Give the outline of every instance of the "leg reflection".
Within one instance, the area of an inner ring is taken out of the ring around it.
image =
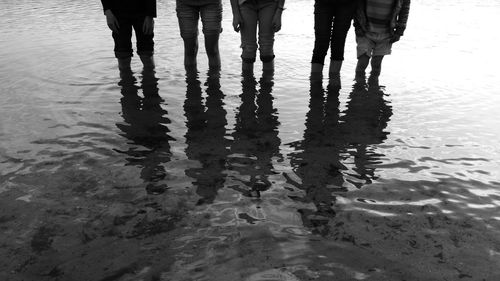
[[[347,107],[341,120],[343,124],[343,132],[346,138],[348,144],[349,152],[354,159],[354,163],[356,176],[360,181],[353,180],[350,182],[359,188],[365,184],[369,184],[376,178],[375,171],[376,164],[381,161],[382,155],[376,151],[377,145],[383,143],[388,134],[385,130],[392,114],[392,108],[384,98],[384,93],[382,88],[372,84],[367,84],[363,81],[354,84],[353,89],[349,96]]]
[[[169,141],[174,140],[169,134],[170,130],[167,126],[170,122],[167,116],[167,112],[162,107],[162,100],[158,93],[158,80],[153,69],[145,69],[142,73],[141,87],[136,85],[136,79],[130,70],[120,72],[121,79],[120,83],[122,96],[121,100],[123,123],[118,123],[117,127],[124,133],[121,135],[130,140],[130,148],[126,151],[118,151],[127,155],[128,165],[133,165],[141,168],[140,176],[146,184],[146,191],[150,194],[161,194],[167,189],[167,185],[163,182],[166,177],[166,172],[163,164],[170,161],[171,155]],[[143,97],[139,96],[139,89],[142,89]]]
[[[223,100],[224,100],[224,95],[220,88],[220,73],[218,69],[209,70],[206,85],[206,99],[204,100],[203,93],[196,69],[190,69],[186,74],[187,89],[184,107],[185,115],[187,120],[186,125],[188,130],[185,136],[187,145],[186,152],[189,159],[198,161],[201,165],[201,167],[187,169],[185,174],[194,179],[193,183],[196,187],[196,192],[200,197],[198,204],[212,203],[216,197],[219,189],[223,188],[226,176],[224,172],[226,164],[226,158],[228,154],[226,134],[226,127],[227,123]]]
[[[279,146],[281,142],[278,136],[278,128],[279,124],[277,112],[273,105],[272,88],[274,84],[274,72],[271,70],[264,72],[258,84],[252,72],[248,71],[244,71],[242,75],[242,85],[241,104],[236,115],[236,119],[235,130],[233,134],[233,142],[231,146],[230,169],[235,172],[237,180],[243,183],[243,186],[233,186],[232,188],[249,197],[260,198],[261,194],[271,186],[269,176],[274,174],[273,159],[276,157],[280,158],[279,150]],[[256,90],[259,83],[260,89]]]
[[[339,118],[339,112],[338,87],[330,87],[325,92],[321,81],[311,76],[309,111],[306,118],[306,127],[302,140],[291,144],[297,151],[291,154],[291,163],[295,173],[301,178],[301,183],[294,182],[290,182],[306,192],[304,198],[294,197],[295,200],[314,203],[315,210],[303,209],[298,210],[305,226],[311,227],[316,232],[324,234],[328,231],[327,225],[330,219],[335,216],[334,206],[336,198],[333,192],[346,191],[343,186],[344,178],[342,172],[345,168],[341,161],[344,142],[340,129]]]

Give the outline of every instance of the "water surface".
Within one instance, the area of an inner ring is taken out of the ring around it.
[[[289,1],[283,20],[283,29],[276,37],[276,72],[261,73],[259,61],[253,74],[240,73],[238,34],[232,31],[230,9],[226,2],[220,46],[223,66],[221,72],[208,72],[205,52],[200,48],[198,72],[186,72],[182,65],[182,48],[173,1],[158,1],[159,16],[156,22],[156,71],[143,71],[137,57],[133,57],[132,72],[118,72],[112,50],[112,40],[98,1],[22,1],[4,0],[0,5],[1,40],[0,45],[0,244],[1,280],[393,280],[498,280],[500,276],[500,171],[500,125],[497,117],[500,101],[495,55],[500,38],[493,29],[500,7],[497,1],[456,1],[450,4],[427,0],[413,1],[407,31],[384,62],[379,87],[354,82],[355,47],[352,29],[347,44],[340,91],[327,87],[327,81],[310,81],[309,64],[314,40],[312,2],[304,0]]]

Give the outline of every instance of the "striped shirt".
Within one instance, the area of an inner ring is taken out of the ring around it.
[[[369,31],[377,33],[390,33],[390,24],[393,8],[396,0],[366,0],[366,12],[368,24]]]

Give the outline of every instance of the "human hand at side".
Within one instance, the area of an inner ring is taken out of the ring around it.
[[[272,22],[272,26],[275,33],[276,32],[280,31],[282,27],[281,15],[281,11],[279,8],[278,11],[274,14]]]
[[[152,17],[148,16],[146,16],[143,25],[143,30],[144,34],[149,34],[147,35],[153,34],[154,26],[154,19]]]
[[[390,40],[390,43],[394,43],[399,41],[401,36],[402,35],[394,34]]]
[[[118,21],[110,9],[109,9],[105,11],[105,14],[108,27],[114,32],[118,33],[119,28],[119,24]]]
[[[233,18],[233,23],[232,21],[233,28],[235,32],[239,32],[241,29],[243,25],[243,20],[242,22],[241,16],[237,15],[234,15]]]

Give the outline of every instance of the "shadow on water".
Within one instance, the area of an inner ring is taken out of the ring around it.
[[[163,165],[171,160],[170,143],[168,142],[175,140],[169,134],[170,130],[167,126],[170,122],[165,109],[163,109],[164,102],[158,92],[158,79],[156,78],[154,70],[148,70],[144,69],[142,73],[141,87],[136,85],[136,79],[130,70],[120,71],[121,100],[123,123],[117,123],[116,126],[123,132],[120,134],[130,140],[132,145],[128,150],[124,151],[116,150],[127,155],[127,165],[133,165],[141,168],[140,178],[144,180],[148,194],[161,194],[169,187],[163,182],[167,175],[166,171]],[[141,88],[143,96],[138,95]]]
[[[311,76],[309,108],[306,118],[303,140],[289,144],[296,150],[290,154],[290,161],[295,173],[302,182],[298,182],[287,176],[289,183],[306,192],[303,197],[293,196],[292,198],[300,202],[311,202],[315,205],[315,209],[299,209],[304,225],[324,235],[328,234],[328,224],[331,218],[335,217],[335,206],[336,198],[335,193],[348,191],[348,187],[352,185],[359,189],[366,184],[370,184],[376,178],[374,164],[378,163],[383,155],[378,154],[372,146],[384,142],[388,133],[384,132],[392,113],[391,108],[384,99],[384,91],[377,85],[368,86],[363,80],[354,84],[347,103],[347,109],[340,113],[339,88],[330,85],[324,90],[321,77],[315,77]],[[347,166],[354,162],[351,172]]]
[[[199,82],[197,70],[187,70],[186,75],[187,90],[184,106],[184,110],[187,121],[186,123],[187,131],[185,136],[187,145],[186,154],[189,159],[198,161],[201,166],[189,168],[185,171],[186,175],[194,179],[193,184],[196,189],[196,193],[201,197],[196,204],[212,203],[217,195],[219,189],[224,186],[225,178],[226,158],[229,153],[228,146],[228,140],[225,138],[227,121],[224,106],[224,94],[221,90],[220,81],[220,72],[212,70],[207,73],[206,90],[207,97],[204,102],[200,80]]]

